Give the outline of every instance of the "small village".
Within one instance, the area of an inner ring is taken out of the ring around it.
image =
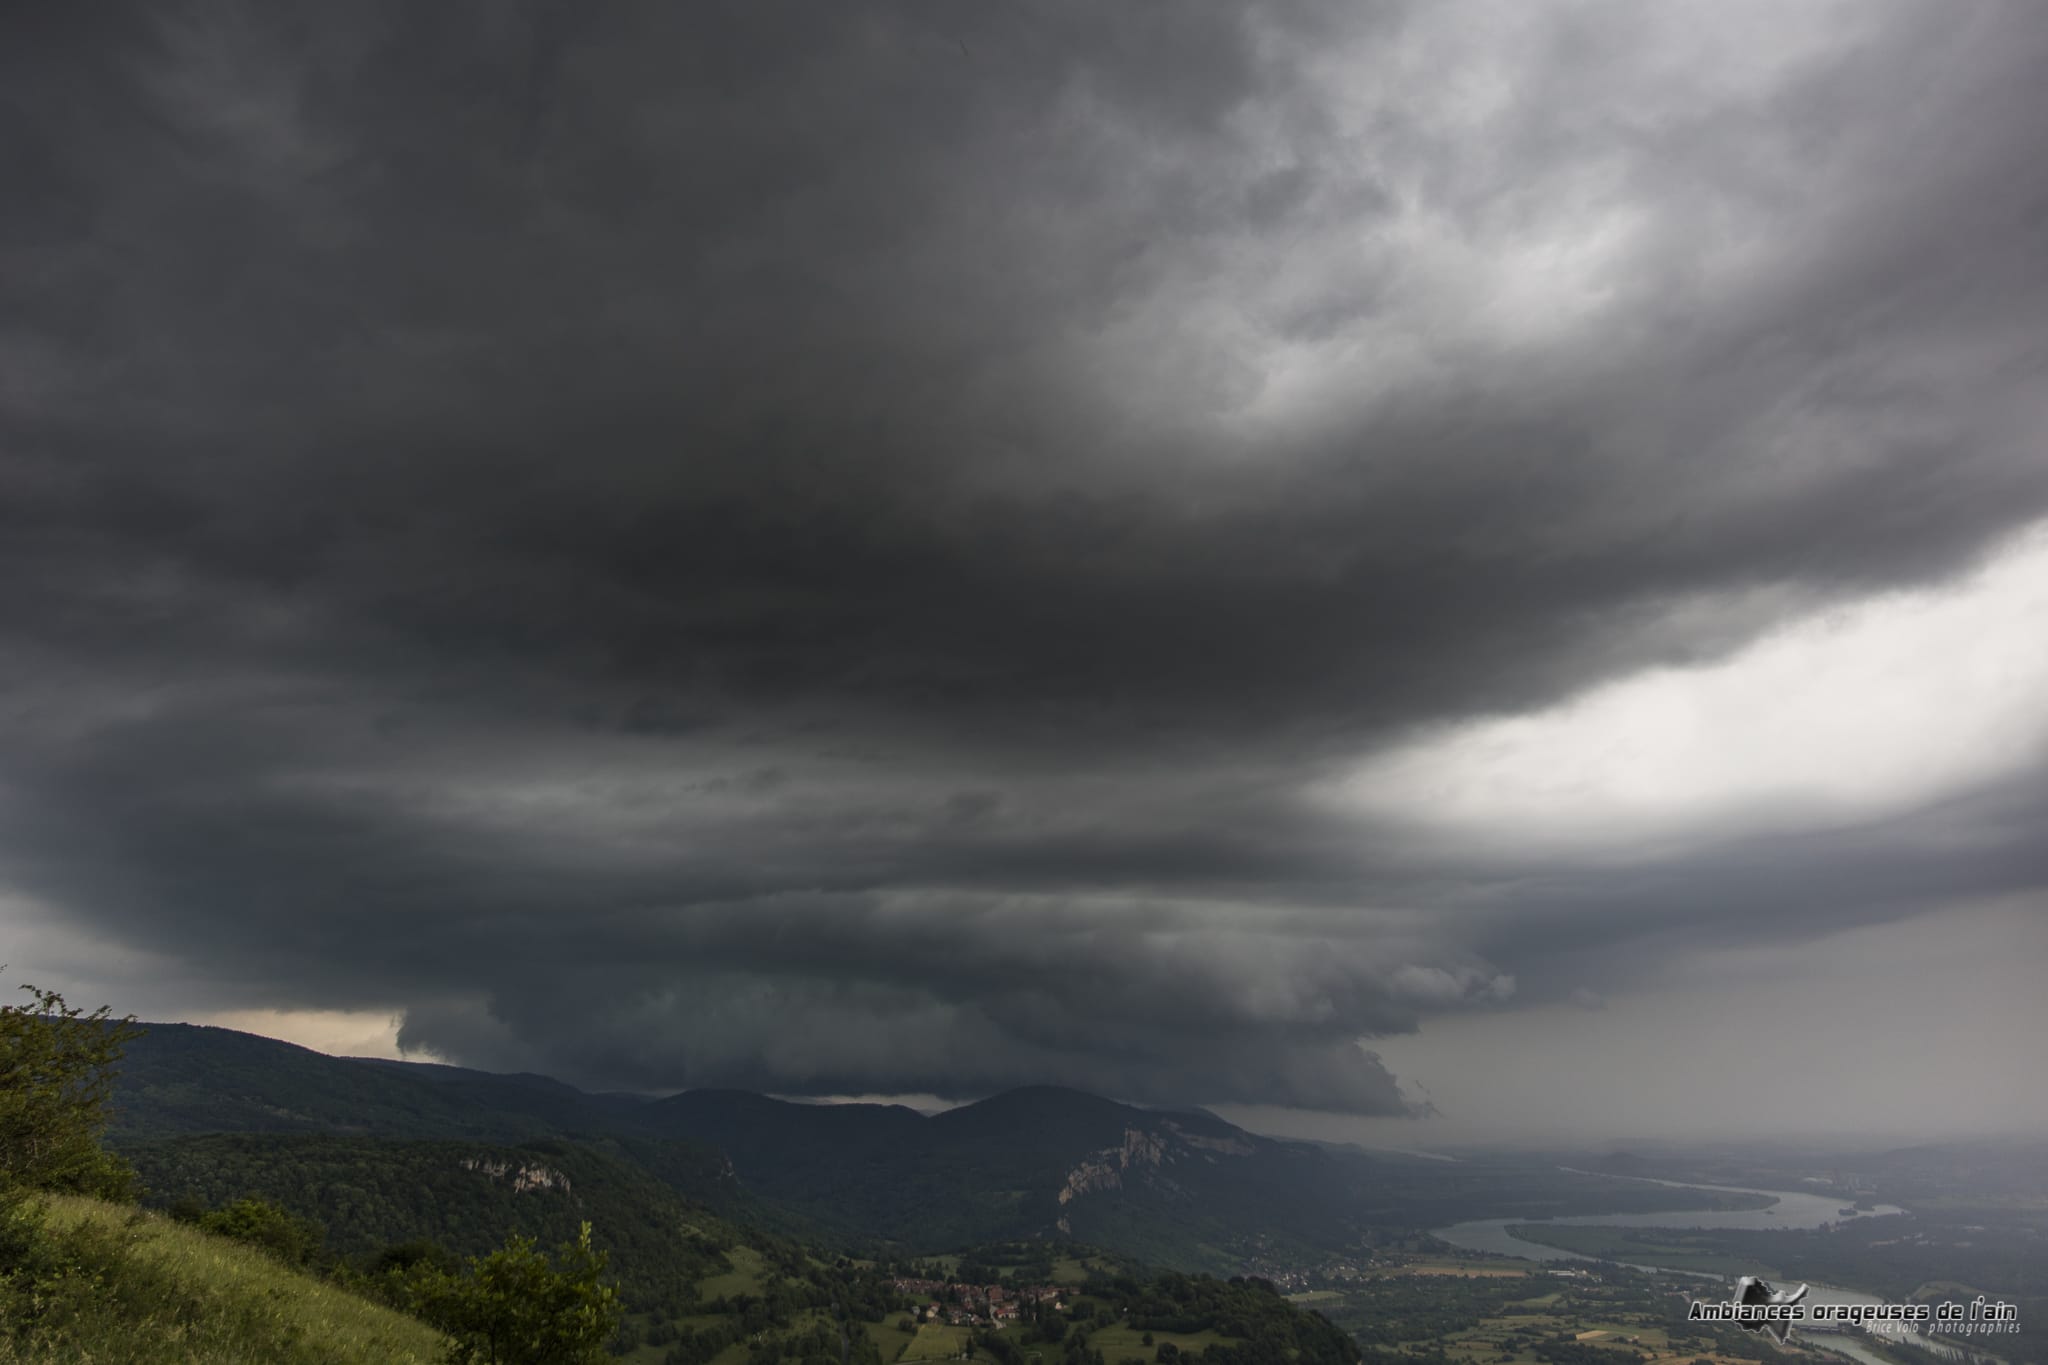
[[[1055,1285],[1011,1286],[899,1277],[892,1282],[896,1290],[912,1300],[916,1322],[959,1326],[1001,1325],[1027,1315],[1027,1308],[1044,1307],[1063,1312],[1075,1291]]]

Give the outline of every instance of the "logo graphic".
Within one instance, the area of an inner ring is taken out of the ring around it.
[[[1782,1345],[1790,1339],[1793,1323],[1813,1323],[1820,1332],[1855,1328],[1883,1335],[1917,1336],[1922,1331],[1961,1334],[2019,1334],[2018,1305],[1980,1295],[1970,1302],[1834,1302],[1817,1304],[1810,1311],[1803,1303],[1810,1286],[1782,1292],[1760,1277],[1744,1276],[1735,1281],[1732,1298],[1724,1302],[1692,1301],[1687,1316],[1689,1321],[1734,1323],[1749,1331],[1767,1331]]]
[[[1740,1305],[1758,1309],[1799,1304],[1807,1295],[1810,1286],[1803,1284],[1795,1291],[1776,1290],[1769,1282],[1755,1276],[1743,1276],[1736,1281],[1733,1301]],[[1752,1319],[1739,1320],[1738,1325],[1749,1331],[1767,1331],[1782,1345],[1790,1339],[1792,1320],[1802,1314],[1789,1312],[1783,1315],[1759,1313]]]

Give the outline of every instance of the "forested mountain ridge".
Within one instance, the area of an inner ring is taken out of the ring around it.
[[[1263,1281],[1152,1274],[1067,1241],[1012,1244],[1022,1261],[992,1247],[960,1257],[956,1323],[919,1322],[916,1308],[934,1294],[920,1282],[914,1303],[900,1277],[926,1268],[914,1261],[856,1260],[724,1220],[674,1194],[623,1156],[564,1140],[505,1145],[448,1140],[415,1141],[299,1134],[192,1136],[128,1149],[153,1202],[185,1217],[254,1197],[316,1223],[323,1257],[347,1274],[371,1274],[422,1254],[475,1253],[514,1235],[546,1240],[586,1222],[607,1254],[627,1317],[612,1351],[644,1365],[874,1365],[968,1344],[997,1365],[1022,1365],[1051,1351],[1063,1365],[1109,1365],[1104,1347],[1148,1365],[1204,1359],[1215,1365],[1355,1365],[1357,1346],[1322,1317],[1295,1308]],[[1039,1302],[1028,1287],[1063,1279],[1064,1287]],[[996,1284],[1008,1288],[999,1312]]]
[[[750,1239],[629,1159],[578,1143],[550,1140],[515,1146],[448,1140],[411,1141],[318,1135],[226,1134],[191,1137],[127,1147],[149,1203],[169,1208],[221,1206],[243,1196],[259,1198],[320,1225],[328,1250],[341,1257],[368,1258],[390,1245],[429,1241],[462,1256],[482,1255],[517,1233],[549,1246],[574,1239],[580,1223],[591,1222],[600,1242],[614,1252],[614,1266],[629,1300],[644,1305],[669,1301],[677,1285],[726,1271],[724,1253]]]
[[[227,1133],[512,1143],[573,1140],[638,1166],[693,1201],[825,1244],[925,1252],[1010,1237],[1072,1238],[1185,1269],[1231,1269],[1250,1238],[1280,1236],[1318,1245],[1342,1243],[1352,1232],[1332,1194],[1348,1180],[1341,1162],[1314,1146],[1257,1137],[1202,1111],[1152,1111],[1058,1087],[1027,1087],[929,1117],[902,1106],[800,1104],[740,1091],[699,1089],[659,1099],[589,1094],[545,1077],[488,1073],[437,1065],[339,1058],[229,1029],[156,1024],[130,1046],[113,1100],[111,1139],[170,1189],[178,1152],[203,1161],[215,1149],[174,1140]]]
[[[745,1187],[774,1203],[801,1212],[826,1232],[916,1250],[1013,1237],[1072,1237],[1157,1263],[1219,1267],[1234,1260],[1232,1244],[1248,1226],[1286,1228],[1311,1240],[1343,1239],[1349,1232],[1328,1198],[1345,1178],[1332,1157],[1310,1146],[1255,1136],[1201,1111],[1149,1111],[1058,1086],[1015,1090],[929,1117],[901,1107],[870,1105],[796,1105],[732,1091],[690,1092],[652,1103],[645,1119],[652,1127],[728,1152]]]
[[[1202,1110],[1151,1110],[1057,1086],[1024,1087],[930,1116],[896,1104],[802,1104],[736,1090],[694,1090],[660,1098],[588,1093],[547,1077],[490,1073],[439,1065],[337,1058],[255,1035],[187,1025],[153,1025],[130,1045],[113,1097],[112,1144],[123,1151],[211,1133],[525,1145],[564,1141],[628,1165],[716,1214],[830,1251],[922,1255],[1015,1238],[1084,1242],[1163,1268],[1226,1273],[1277,1262],[1310,1262],[1357,1247],[1361,1236],[1406,1235],[1476,1216],[1539,1217],[1686,1205],[1687,1192],[1567,1170],[1538,1155],[1444,1161],[1275,1139],[1250,1133]],[[147,1158],[168,1189],[168,1154]]]
[[[335,1057],[278,1040],[223,1028],[183,1024],[150,1024],[129,1046],[112,1103],[109,1137],[119,1144],[211,1132],[308,1132],[425,1138],[518,1139],[602,1131],[626,1124],[643,1103],[631,1097],[590,1095],[553,1079],[529,1074],[506,1075],[428,1064]]]

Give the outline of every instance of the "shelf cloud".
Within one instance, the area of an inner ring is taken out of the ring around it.
[[[1134,1100],[1430,1120],[1399,1059],[1419,1046],[1471,1118],[1516,1048],[1607,1059],[1616,1093],[1647,1071],[1622,1034],[1738,933],[1806,949],[1850,934],[1902,974],[1932,925],[2043,900],[2048,280],[2048,27],[2026,6],[1490,4],[348,5],[178,0],[0,20],[9,100],[0,267],[0,921],[13,977],[64,985],[151,1017],[227,1018],[610,1087],[969,1097],[1029,1081],[1075,1084]],[[1812,1008],[1796,974],[1743,995],[1745,1018],[1796,1031]],[[1907,1002],[1870,1016],[1872,1048],[1934,1037]],[[1846,1083],[1811,1108],[1849,1127],[1875,1102]],[[2016,995],[1986,1050],[2044,1020]],[[2027,1118],[1958,1100],[1958,1126]]]

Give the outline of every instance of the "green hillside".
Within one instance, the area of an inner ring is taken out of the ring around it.
[[[110,1142],[145,1165],[145,1180],[167,1195],[182,1188],[152,1151],[164,1140],[227,1133],[526,1144],[562,1140],[636,1166],[689,1202],[726,1219],[836,1253],[924,1256],[1010,1238],[1092,1244],[1158,1267],[1226,1273],[1341,1255],[1370,1233],[1410,1233],[1476,1216],[1548,1217],[1568,1213],[1672,1208],[1723,1197],[1562,1170],[1547,1156],[1440,1161],[1259,1137],[1202,1110],[1155,1111],[1060,1087],[1020,1088],[933,1116],[890,1104],[799,1104],[736,1090],[694,1090],[659,1099],[587,1093],[543,1076],[494,1074],[438,1065],[337,1058],[227,1029],[155,1024],[129,1045],[111,1101]],[[369,1221],[395,1228],[387,1211],[357,1207],[345,1172],[322,1172],[324,1203],[265,1176],[260,1192],[346,1232]],[[229,1193],[226,1182],[211,1181],[206,1199]],[[459,1231],[419,1232],[461,1242]]]
[[[45,1365],[332,1365],[426,1365],[439,1359],[445,1340],[426,1324],[289,1268],[263,1252],[130,1207],[77,1196],[48,1197],[46,1254],[66,1260],[68,1274],[43,1276],[29,1306],[26,1293],[7,1298],[0,1319],[0,1362]]]
[[[799,1104],[739,1091],[696,1090],[658,1100],[586,1093],[543,1076],[490,1074],[453,1067],[337,1058],[227,1029],[154,1024],[129,1045],[112,1100],[109,1140],[144,1166],[146,1181],[168,1195],[178,1188],[153,1153],[164,1141],[211,1133],[291,1134],[393,1139],[456,1139],[517,1144],[569,1138],[632,1161],[689,1200],[725,1216],[835,1250],[878,1249],[924,1254],[1015,1236],[1084,1241],[1179,1269],[1225,1271],[1240,1267],[1253,1247],[1349,1245],[1357,1233],[1337,1193],[1353,1177],[1346,1164],[1308,1145],[1256,1137],[1201,1111],[1164,1113],[1052,1086],[1018,1090],[932,1117],[901,1106]],[[266,1183],[261,1193],[331,1222],[335,1212]]]
[[[49,1162],[44,1151],[90,1156],[103,1090],[91,1081],[116,1063],[120,1030],[19,1010],[0,1012],[10,1036],[0,1152],[14,1176],[0,1221],[0,1362],[429,1362],[443,1357],[442,1327],[474,1344],[488,1334],[491,1360],[591,1360],[608,1334],[612,1352],[643,1365],[878,1365],[983,1353],[998,1365],[1026,1365],[1056,1352],[1063,1365],[1143,1365],[1198,1358],[1206,1365],[1354,1365],[1355,1347],[1325,1320],[1295,1310],[1265,1282],[1170,1275],[1149,1281],[1113,1261],[1077,1262],[1046,1242],[1015,1242],[937,1264],[851,1258],[729,1223],[685,1199],[641,1162],[666,1149],[655,1139],[572,1141],[415,1141],[293,1133],[220,1134],[130,1145],[144,1188],[170,1215],[54,1189],[67,1180],[102,1181],[117,1197],[129,1182],[118,1160]],[[990,1145],[997,1157],[1041,1159],[1032,1146],[978,1132],[988,1113],[935,1125],[913,1114],[817,1112],[850,1139],[843,1157],[884,1154],[858,1140],[879,1123],[932,1135],[922,1151],[941,1190],[967,1167],[944,1159],[949,1145]],[[1093,1141],[1137,1111],[1061,1091],[1011,1098],[1077,1128],[1059,1142]],[[903,1276],[933,1276],[915,1287],[948,1303],[946,1322],[910,1323]],[[535,1240],[567,1240],[572,1227],[581,1235],[556,1271],[532,1252]],[[1167,1132],[1202,1138],[1200,1118],[1160,1116]],[[568,1355],[542,1348],[549,1333],[577,1343]],[[747,1099],[739,1106],[777,1121],[790,1115]],[[404,1305],[421,1318],[403,1317],[373,1300]],[[1011,1286],[1008,1299],[985,1287],[999,1278]],[[476,1255],[459,1268],[450,1251]]]
[[[587,1094],[558,1081],[534,1075],[501,1075],[443,1066],[331,1057],[293,1044],[223,1028],[178,1024],[153,1024],[128,1044],[110,1116],[109,1137],[119,1144],[208,1132],[292,1132],[508,1140],[627,1128],[640,1100]]]
[[[217,1206],[250,1195],[322,1224],[329,1252],[363,1261],[391,1244],[430,1240],[460,1255],[482,1255],[517,1233],[551,1246],[574,1238],[580,1222],[591,1222],[597,1242],[613,1252],[613,1271],[628,1302],[636,1307],[677,1306],[678,1288],[725,1269],[723,1251],[740,1239],[733,1230],[636,1164],[579,1143],[543,1142],[515,1146],[445,1141],[406,1142],[280,1134],[241,1134],[188,1138],[127,1149],[151,1204]]]

